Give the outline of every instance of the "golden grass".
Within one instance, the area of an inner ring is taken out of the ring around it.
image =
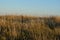
[[[45,16],[43,19],[39,19],[42,17],[37,17],[23,16],[0,16],[0,40],[58,40],[59,39],[60,40],[59,37],[60,39],[59,34],[60,36],[60,28],[54,28],[53,30],[51,29],[46,25],[45,26],[44,20]],[[47,16],[47,18],[48,18],[48,17]]]

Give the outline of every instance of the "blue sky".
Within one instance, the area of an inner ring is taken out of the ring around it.
[[[59,15],[60,17],[60,0],[0,0],[0,15],[3,14],[17,14],[21,15],[19,14],[26,15],[30,15],[41,16],[54,15]]]

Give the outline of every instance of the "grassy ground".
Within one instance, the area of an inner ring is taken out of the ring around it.
[[[60,40],[59,37],[60,39],[60,28],[58,27],[59,28],[50,29],[47,24],[46,26],[44,22],[46,21],[43,19],[47,19],[44,17],[35,17],[21,16],[0,16],[0,40]]]

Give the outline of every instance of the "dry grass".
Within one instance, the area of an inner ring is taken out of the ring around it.
[[[43,17],[45,18],[38,17],[34,17],[22,16],[0,16],[0,40],[60,40],[59,37],[60,39],[60,28],[54,28],[53,30],[48,27],[48,25],[45,25],[45,22],[44,24],[45,20],[43,19],[49,19],[47,18]],[[60,21],[60,20],[59,19],[59,21]]]

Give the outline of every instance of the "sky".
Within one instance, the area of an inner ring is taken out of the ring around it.
[[[0,15],[12,14],[15,15],[13,14],[20,15],[29,15],[42,16],[55,16],[53,15],[57,16],[55,15],[60,16],[60,0],[0,0]]]

